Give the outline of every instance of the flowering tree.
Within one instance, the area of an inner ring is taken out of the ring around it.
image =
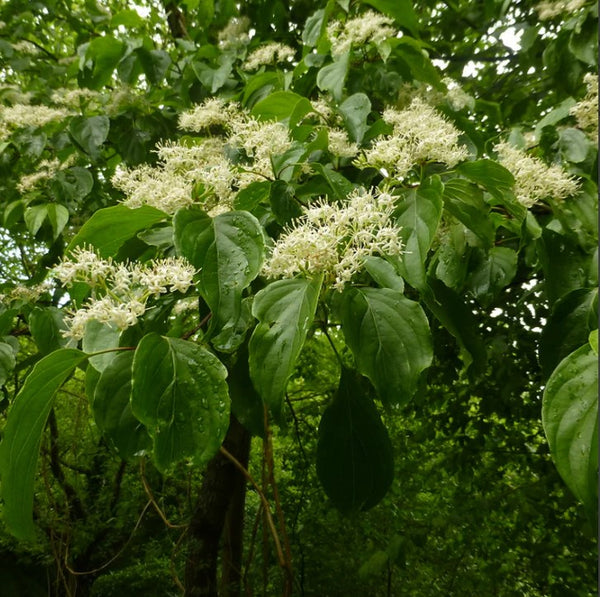
[[[91,2],[45,3],[23,12],[19,2],[7,2],[0,13],[3,60],[0,117],[0,156],[3,175],[0,341],[0,382],[10,403],[0,446],[2,516],[5,527],[21,541],[35,538],[34,499],[39,448],[66,383],[83,383],[93,423],[122,462],[147,461],[168,478],[183,464],[205,472],[187,530],[186,595],[216,594],[217,549],[240,474],[258,491],[290,595],[293,575],[272,467],[271,427],[291,416],[285,394],[306,343],[323,339],[339,372],[336,391],[321,414],[316,463],[319,479],[332,504],[346,514],[372,508],[383,498],[393,481],[393,452],[381,411],[389,418],[428,386],[428,369],[442,356],[431,329],[450,334],[460,357],[460,377],[487,376],[489,347],[482,339],[482,312],[501,312],[509,290],[524,304],[548,306],[548,321],[539,320],[539,362],[545,385],[539,410],[551,454],[565,483],[593,518],[597,499],[597,241],[596,204],[597,80],[593,39],[597,8],[585,2],[443,7],[407,1],[234,3],[201,0],[132,7],[116,0],[109,9]],[[248,471],[249,436],[263,437],[270,470],[260,487]],[[231,587],[239,586],[235,563],[224,566]],[[519,39],[521,51],[508,50],[507,34]],[[266,498],[266,485],[273,487],[273,507]],[[447,32],[460,21],[464,30]]]

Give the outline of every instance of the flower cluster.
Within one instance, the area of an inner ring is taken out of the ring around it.
[[[33,189],[42,181],[53,178],[60,170],[63,170],[71,166],[75,160],[75,155],[73,155],[63,162],[57,159],[49,160],[43,160],[36,165],[37,170],[34,173],[22,176],[17,186],[19,192],[24,193]]]
[[[590,73],[585,75],[584,80],[587,86],[587,92],[585,97],[570,110],[570,114],[576,118],[578,126],[589,134],[597,144],[598,138],[598,76]]]
[[[556,0],[554,1],[544,0],[535,6],[535,10],[537,11],[539,19],[543,21],[551,19],[562,14],[569,14],[575,12],[584,6],[587,0]]]
[[[12,130],[29,126],[36,127],[40,127],[52,122],[66,118],[69,114],[66,110],[39,105],[16,104],[12,106],[0,106],[0,139],[9,136]]]
[[[179,118],[179,129],[196,132],[201,132],[212,127],[221,127],[229,130],[234,122],[240,118],[240,108],[238,104],[234,102],[226,102],[219,98],[209,98],[192,109],[181,114]]]
[[[372,255],[400,255],[404,246],[399,236],[399,228],[394,225],[391,216],[394,209],[394,197],[386,192],[356,190],[340,205],[319,202],[309,208],[293,227],[289,228],[277,241],[270,257],[263,267],[262,274],[269,278],[290,278],[299,273],[310,275],[324,274],[325,281],[340,291],[362,267],[366,257]]]
[[[334,21],[328,25],[327,30],[328,37],[332,46],[332,55],[337,56],[341,55],[349,51],[352,45],[358,45],[365,44],[369,42],[380,43],[386,39],[397,35],[398,31],[392,26],[394,20],[373,11],[367,11],[360,15],[344,22]]]
[[[542,160],[528,155],[523,151],[512,146],[504,141],[493,148],[498,154],[500,163],[513,174],[515,181],[515,187],[516,197],[519,202],[528,208],[541,201],[548,198],[563,199],[574,194],[579,188],[578,182],[557,165],[548,166]]]
[[[220,47],[224,49],[240,46],[248,44],[250,40],[250,36],[248,32],[250,21],[247,17],[232,17],[225,28],[219,32],[218,37]]]
[[[334,155],[343,158],[350,158],[355,157],[359,149],[357,144],[349,141],[347,133],[344,130],[335,128],[330,128],[328,132],[328,147],[330,152]]]
[[[96,91],[86,88],[77,88],[73,89],[63,88],[58,88],[52,94],[51,99],[54,104],[65,106],[74,109],[80,109],[81,104],[87,104],[91,102],[100,103],[103,95]]]
[[[48,280],[32,286],[17,285],[4,294],[0,294],[0,302],[4,302],[21,301],[33,303],[38,301],[42,295],[52,290],[52,282]]]
[[[429,162],[437,162],[452,167],[468,156],[466,148],[458,145],[459,131],[432,108],[420,99],[416,97],[409,107],[400,111],[393,108],[386,109],[383,114],[383,119],[394,127],[391,135],[375,141],[372,147],[364,151],[355,162],[358,167],[376,167],[382,169],[392,178],[404,178],[414,165]]]
[[[272,42],[259,47],[249,54],[243,65],[244,70],[252,71],[263,65],[268,65],[272,64],[288,62],[294,58],[295,54],[295,50],[289,46],[276,42]]]
[[[94,251],[86,247],[75,249],[69,259],[65,259],[53,269],[52,273],[65,287],[77,282],[84,282],[92,288],[93,296],[82,308],[70,314],[66,321],[67,329],[65,336],[78,340],[82,338],[88,321],[95,320],[123,330],[136,324],[139,317],[143,315],[146,309],[146,304],[150,297],[177,291],[185,293],[191,285],[195,271],[193,267],[182,258],[170,258],[155,260],[143,264],[117,263],[110,259],[103,259]]]

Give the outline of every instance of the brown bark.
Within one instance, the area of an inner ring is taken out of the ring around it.
[[[229,509],[243,510],[243,500],[239,494],[245,492],[245,481],[242,475],[222,453],[218,453],[208,465],[188,531],[185,577],[185,597],[219,597],[217,577],[219,546]],[[224,441],[224,447],[242,463],[247,463],[250,445],[248,433],[232,414],[230,421],[230,426]],[[231,521],[230,529],[234,534],[230,538],[230,554],[225,558],[227,577],[233,580],[232,571],[235,567],[238,577],[237,583],[239,587],[239,571],[241,567],[241,521],[239,511]]]

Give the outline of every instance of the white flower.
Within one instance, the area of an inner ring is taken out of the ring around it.
[[[324,273],[326,282],[340,291],[362,267],[366,256],[375,254],[386,255],[401,255],[403,247],[398,228],[394,226],[391,216],[394,208],[394,197],[383,192],[355,190],[342,205],[329,204],[322,201],[309,208],[293,227],[289,229],[278,239],[269,258],[263,268],[263,275],[269,278],[290,278],[299,273],[310,275]]]
[[[448,90],[446,94],[445,98],[452,110],[459,111],[465,108],[474,109],[475,105],[475,99],[464,91],[455,81],[448,77],[445,77],[442,81],[446,86]]]
[[[352,45],[358,46],[370,42],[379,43],[388,38],[396,36],[398,32],[392,25],[394,20],[373,11],[367,11],[362,14],[345,22],[334,21],[327,26],[327,33],[332,46],[332,55],[338,56],[349,51]]]
[[[294,58],[295,54],[295,50],[289,46],[276,42],[271,42],[259,47],[249,54],[243,66],[244,70],[255,70],[263,65],[268,65],[277,63],[288,62]]]
[[[427,162],[437,162],[452,167],[468,156],[466,148],[458,145],[459,131],[432,108],[419,98],[415,98],[409,107],[401,111],[391,108],[386,109],[383,114],[383,119],[394,127],[391,135],[375,141],[370,149],[365,150],[354,163],[361,168],[372,167],[383,169],[393,178],[405,178],[412,166]]]
[[[587,86],[587,92],[585,97],[570,110],[570,114],[576,118],[578,127],[587,132],[593,140],[597,143],[598,139],[598,76],[590,73],[585,75],[584,80]]]
[[[328,143],[329,151],[334,155],[344,158],[348,158],[355,157],[358,152],[358,145],[349,141],[347,133],[344,130],[335,128],[330,128],[328,132]]]
[[[218,33],[219,46],[225,49],[232,47],[247,45],[250,41],[250,37],[248,31],[250,24],[250,20],[246,17],[232,17],[225,28]]]
[[[187,111],[181,114],[179,118],[179,129],[200,132],[208,128],[217,126],[229,129],[233,127],[240,117],[241,111],[237,103],[231,102],[228,103],[219,98],[209,98],[202,103]]]
[[[57,120],[63,120],[70,114],[66,110],[57,108],[51,108],[46,106],[38,105],[16,104],[12,106],[0,106],[0,124],[3,130],[3,136],[7,136],[11,130],[30,126],[35,127],[40,127]]]
[[[539,20],[549,20],[564,13],[569,14],[575,12],[584,6],[587,0],[560,0],[552,1],[544,0],[536,5],[535,8],[538,14]]]
[[[103,259],[91,249],[76,248],[70,258],[65,259],[51,271],[63,284],[68,286],[76,282],[85,282],[94,289],[94,298],[89,299],[83,307],[71,313],[66,320],[67,329],[64,335],[78,340],[83,337],[88,321],[94,320],[114,326],[121,330],[136,324],[138,319],[145,313],[147,301],[153,296],[157,297],[168,292],[186,292],[192,284],[195,271],[193,267],[182,258],[170,258],[153,260],[143,264],[116,263],[111,259]]]
[[[576,180],[557,165],[547,166],[540,158],[531,157],[521,150],[511,146],[505,141],[493,147],[499,157],[499,162],[512,173],[515,179],[515,191],[518,201],[528,208],[542,200],[549,198],[558,199],[563,199],[574,194],[579,189],[579,184]]]

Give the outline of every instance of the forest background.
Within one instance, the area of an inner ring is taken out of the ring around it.
[[[0,5],[0,365],[2,440],[0,444],[0,584],[3,596],[222,595],[588,596],[596,594],[597,456],[597,3],[583,1],[275,0],[3,1]]]

